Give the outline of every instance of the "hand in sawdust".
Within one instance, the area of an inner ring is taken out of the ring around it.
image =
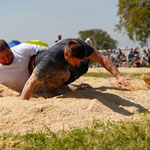
[[[128,78],[126,78],[122,76],[120,76],[117,78],[118,84],[119,88],[120,87],[124,86],[127,87],[131,85],[132,84],[128,81],[132,79]]]

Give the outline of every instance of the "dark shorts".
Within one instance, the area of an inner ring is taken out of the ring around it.
[[[50,87],[52,90],[55,90],[63,86],[63,79],[65,78],[66,74],[66,72],[60,70],[50,69],[46,70],[46,74],[44,71],[42,73],[39,68],[35,67],[34,72],[34,73],[36,76],[41,82],[43,84],[46,86]]]

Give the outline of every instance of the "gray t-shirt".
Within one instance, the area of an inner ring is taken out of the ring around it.
[[[35,64],[36,68],[34,69],[34,73],[40,81],[53,87],[55,88],[53,89],[60,87],[62,84],[62,79],[67,75],[65,74],[69,71],[70,65],[71,64],[68,64],[64,57],[64,53],[65,47],[68,41],[73,40],[77,40],[82,43],[85,47],[87,56],[88,57],[93,53],[94,49],[95,48],[93,48],[83,41],[79,39],[69,38],[70,39],[65,39],[58,42],[52,46],[46,51],[38,54],[35,59]]]

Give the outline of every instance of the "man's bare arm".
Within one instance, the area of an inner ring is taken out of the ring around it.
[[[107,70],[116,77],[119,76],[120,76],[120,74],[118,70],[114,64],[114,63],[101,53],[97,50],[95,48],[95,51],[93,53],[89,58],[91,61],[99,63]]]
[[[97,50],[95,48],[95,51],[91,54],[93,55],[89,56],[89,59],[94,62],[99,63],[114,76],[118,80],[118,84],[121,88],[122,85],[127,86],[128,86],[131,84],[127,81],[130,79],[127,79],[122,76],[121,75],[117,68],[116,67],[114,63],[101,53]]]
[[[36,85],[40,83],[39,79],[33,74],[35,73],[32,73],[30,77],[27,81],[25,85],[21,94],[21,98],[24,100],[29,100],[29,99],[31,96]]]

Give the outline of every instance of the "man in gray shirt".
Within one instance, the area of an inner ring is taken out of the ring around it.
[[[92,47],[85,42],[79,39],[69,38],[70,39],[65,39],[58,42],[52,46],[46,51],[37,55],[34,63],[35,67],[30,77],[26,83],[23,90],[21,95],[22,99],[24,99],[28,100],[32,94],[34,89],[37,84],[41,83],[46,86],[51,88],[53,90],[58,89],[64,85],[68,84],[72,82],[78,78],[88,70],[88,64],[89,60],[99,63],[107,70],[112,74],[115,76],[118,81],[119,86],[123,86],[121,85],[127,86],[130,84],[127,79],[121,76],[121,75],[113,63],[101,53],[97,50]]]

